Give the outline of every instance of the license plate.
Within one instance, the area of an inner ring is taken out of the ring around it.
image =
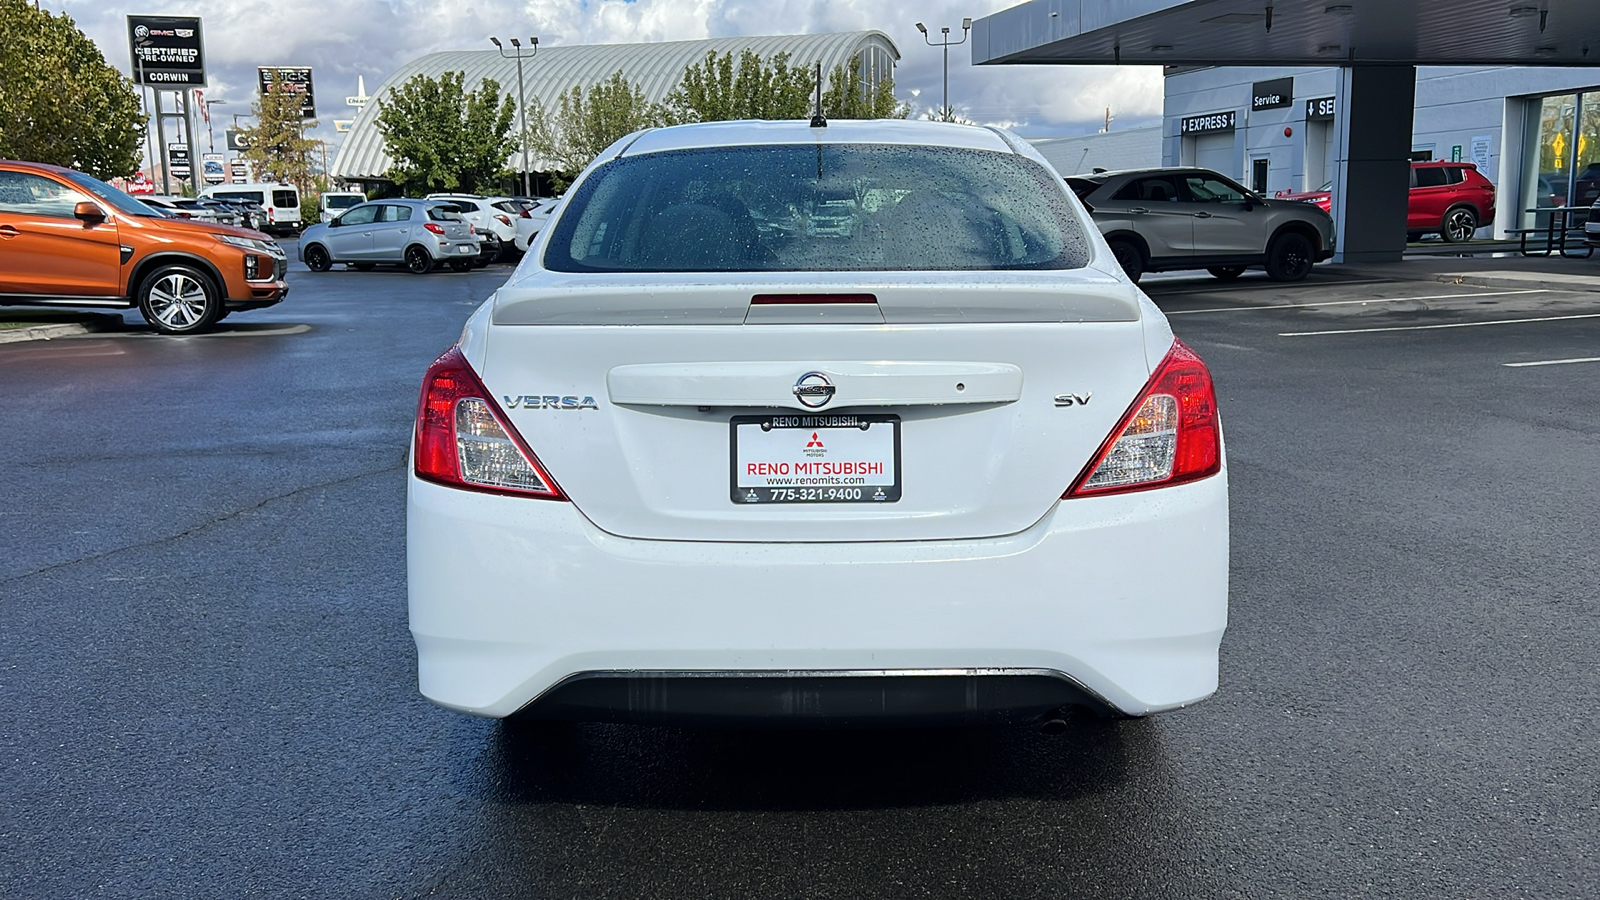
[[[458,245],[457,250],[460,253],[474,253],[478,252],[478,247],[471,245]]]
[[[900,500],[900,417],[886,414],[828,415],[778,414],[734,417],[731,421],[731,498],[734,503],[748,505],[771,503],[891,503]]]

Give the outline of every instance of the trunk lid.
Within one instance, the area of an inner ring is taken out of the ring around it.
[[[860,276],[807,275],[803,285],[764,275],[730,279],[663,275],[584,281],[581,290],[541,272],[540,289],[510,285],[497,296],[478,371],[502,409],[574,505],[598,527],[615,535],[641,539],[808,542],[982,538],[1024,531],[1046,514],[1103,442],[1150,375],[1136,288],[1093,270],[1072,273],[942,273],[942,277],[895,277],[893,284],[867,282]],[[743,474],[755,480],[757,463],[794,465],[755,501],[734,474],[735,456]],[[836,490],[840,475],[865,486],[859,498],[765,498],[768,491]],[[897,478],[879,475],[852,479],[858,461],[881,460]],[[756,295],[801,300],[752,305]]]

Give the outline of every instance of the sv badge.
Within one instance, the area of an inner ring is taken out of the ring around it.
[[[1059,394],[1054,397],[1054,406],[1058,408],[1087,405],[1092,397],[1092,392],[1087,392],[1083,395],[1069,394]]]

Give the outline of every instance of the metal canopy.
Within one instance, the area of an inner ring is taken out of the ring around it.
[[[1600,2],[1589,0],[1034,0],[974,21],[972,52],[973,64],[1105,64],[1326,66],[1360,64],[1576,66],[1600,64]]]

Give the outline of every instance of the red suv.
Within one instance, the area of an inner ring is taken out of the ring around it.
[[[1462,242],[1470,239],[1480,226],[1492,222],[1495,214],[1495,186],[1478,172],[1475,163],[1434,161],[1412,163],[1407,228],[1407,241],[1417,241],[1425,233],[1439,233],[1446,242]],[[1276,197],[1313,203],[1327,212],[1331,207],[1331,195],[1326,184],[1322,190],[1302,192],[1278,192]]]

